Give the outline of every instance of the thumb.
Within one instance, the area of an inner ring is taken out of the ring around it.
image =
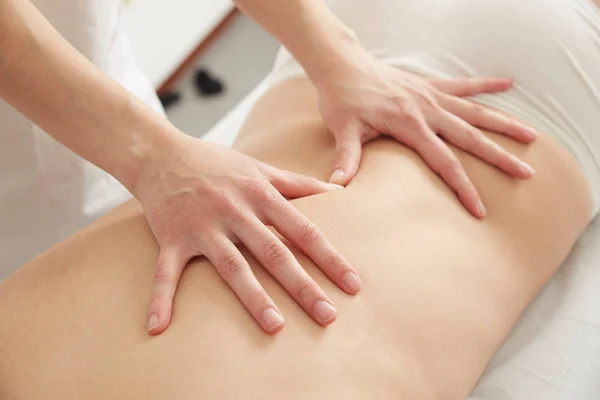
[[[154,278],[154,286],[152,298],[149,309],[147,330],[150,334],[155,335],[162,333],[167,328],[171,321],[174,295],[183,270],[187,262],[181,255],[180,251],[174,247],[163,246],[160,251]]]
[[[286,171],[284,171],[273,168],[269,172],[269,180],[275,189],[279,191],[282,195],[288,199],[295,199],[314,195],[342,188],[341,186],[335,184],[329,183],[304,175]]]
[[[336,136],[336,147],[333,168],[333,172],[329,180],[332,183],[345,186],[356,175],[362,154],[362,144],[360,132],[355,129],[340,132],[341,134]]]

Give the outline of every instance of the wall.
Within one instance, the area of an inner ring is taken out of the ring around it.
[[[157,88],[220,22],[234,8],[233,3],[229,0],[129,0],[125,8],[125,21],[135,56],[139,65],[154,85]]]

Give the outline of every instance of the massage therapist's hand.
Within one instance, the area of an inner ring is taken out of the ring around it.
[[[485,217],[486,211],[480,197],[456,156],[437,134],[450,143],[497,167],[516,178],[528,179],[535,173],[531,167],[490,140],[475,126],[506,135],[525,143],[534,141],[537,133],[497,112],[492,111],[461,98],[479,93],[503,91],[512,87],[511,81],[506,79],[464,79],[428,80],[389,66],[367,54],[357,52],[315,84],[320,94],[320,110],[326,123],[335,136],[337,147],[331,182],[345,185],[356,175],[360,161],[362,144],[381,135],[388,135],[416,151],[434,172],[439,174],[449,187],[454,190],[465,207],[477,217]]]
[[[151,228],[160,246],[160,253],[154,281],[154,293],[150,304],[148,328],[150,333],[157,334],[165,330],[170,322],[174,296],[182,271],[190,259],[204,254],[213,264],[253,317],[266,332],[273,333],[283,328],[283,317],[252,272],[249,265],[234,243],[241,242],[318,324],[327,325],[336,319],[336,311],[332,302],[301,266],[291,252],[267,225],[271,226],[313,260],[331,280],[348,293],[355,294],[360,290],[361,283],[356,272],[316,227],[286,199],[302,197],[338,189],[337,185],[326,183],[304,176],[280,170],[224,147],[211,144],[187,136],[178,139],[173,148],[163,150],[142,172],[133,193],[141,203]]]

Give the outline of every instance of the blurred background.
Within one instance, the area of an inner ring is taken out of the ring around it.
[[[278,43],[252,21],[238,11],[230,0],[169,0],[125,0],[125,21],[132,47],[138,63],[157,90],[171,120],[180,130],[199,138],[206,133],[257,85],[263,80],[270,70],[278,49]]]

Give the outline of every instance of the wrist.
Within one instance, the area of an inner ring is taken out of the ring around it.
[[[313,66],[305,67],[308,76],[317,89],[327,85],[333,79],[341,75],[345,75],[350,71],[361,65],[359,61],[369,55],[359,42],[351,37],[332,43],[330,48],[323,51],[324,56],[319,58]]]
[[[124,161],[113,174],[138,200],[145,182],[151,180],[153,176],[156,176],[156,171],[163,169],[178,152],[182,140],[187,136],[169,124],[162,124],[153,129],[147,130],[141,134],[135,136],[127,150],[128,153]]]

